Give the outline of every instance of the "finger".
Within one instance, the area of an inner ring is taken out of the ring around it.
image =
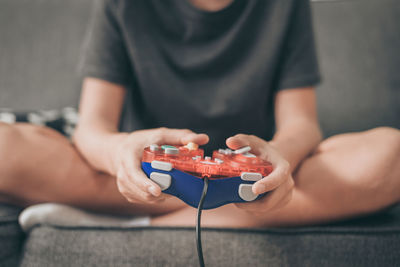
[[[237,134],[236,136],[230,137],[226,140],[226,143],[228,147],[234,150],[238,149],[242,147],[249,146],[251,147],[251,152],[258,154],[262,151],[261,150],[265,145],[264,143],[265,141],[255,136],[251,135],[241,134]]]
[[[190,142],[191,142],[195,143],[199,145],[203,145],[208,143],[209,139],[208,135],[204,134],[199,134],[195,133],[190,130],[186,129],[167,129],[163,128],[159,130],[158,135],[159,133],[158,143],[161,144],[181,145],[185,145]]]
[[[124,172],[121,167],[121,170],[118,172],[117,181],[118,188],[120,192],[129,202],[136,203],[136,202],[151,203],[161,201],[163,200],[163,196],[158,198],[147,192],[144,192],[133,183],[132,183]]]
[[[122,163],[125,172],[127,176],[129,181],[137,186],[141,191],[152,194],[153,196],[158,197],[161,195],[161,188],[154,182],[145,175],[141,168],[141,161],[136,159],[135,152],[132,152],[127,155]]]
[[[199,134],[193,133],[195,134],[188,135],[181,138],[181,144],[185,145],[191,142],[192,142],[199,145],[204,145],[208,143],[209,142],[209,138],[208,135],[203,133]]]
[[[156,197],[151,194],[147,192],[144,192],[134,184],[131,184],[127,185],[123,182],[121,188],[121,193],[129,202],[136,203],[157,203],[162,202],[166,199],[165,198],[161,196],[160,197]]]
[[[287,180],[290,175],[290,171],[289,168],[285,162],[286,161],[282,161],[277,167],[275,167],[273,171],[267,176],[253,184],[252,189],[253,193],[258,194],[260,194],[273,190],[279,186]]]
[[[289,179],[288,181],[273,191],[272,191],[267,195],[256,201],[247,203],[239,203],[236,205],[240,208],[245,209],[252,212],[256,212],[256,213],[269,211],[276,208],[280,205],[287,204],[287,200],[291,198],[292,191],[293,187],[293,180]]]

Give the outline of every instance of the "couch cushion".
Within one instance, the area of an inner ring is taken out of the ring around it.
[[[207,266],[389,266],[399,266],[400,262],[400,206],[389,211],[373,216],[325,226],[278,229],[255,230],[247,229],[236,230],[232,229],[204,229],[203,234],[203,245],[205,261]],[[162,228],[158,227],[122,229],[114,228],[74,227],[61,227],[39,226],[32,230],[26,243],[22,266],[184,266],[198,266],[195,242],[195,233],[193,228]]]
[[[18,216],[21,211],[21,209],[8,205],[0,204],[0,266],[17,266],[19,259],[23,241],[24,235],[18,224]]]
[[[400,68],[400,55],[399,51],[400,43],[399,25],[400,9],[400,1],[396,0],[364,0],[360,1],[335,1],[317,2],[313,4],[314,21],[323,82],[317,91],[318,101],[318,112],[322,128],[327,136],[339,133],[364,130],[379,126],[389,126],[400,128],[400,76],[398,72]]]

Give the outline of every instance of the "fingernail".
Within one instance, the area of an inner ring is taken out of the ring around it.
[[[148,191],[154,196],[158,197],[160,194],[160,193],[155,186],[151,185],[153,186],[149,186]]]

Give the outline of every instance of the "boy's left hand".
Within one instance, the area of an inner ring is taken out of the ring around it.
[[[252,135],[239,134],[227,139],[226,143],[228,147],[235,150],[245,146],[250,146],[252,150],[250,151],[262,159],[271,163],[273,167],[272,173],[255,183],[252,188],[253,193],[258,194],[268,192],[270,193],[257,201],[245,203],[237,203],[236,206],[251,212],[258,214],[264,213],[271,210],[280,208],[284,206],[291,200],[294,184],[289,163],[281,155],[278,150],[266,141],[256,136]]]

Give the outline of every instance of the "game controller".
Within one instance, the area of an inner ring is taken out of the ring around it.
[[[212,157],[204,157],[204,151],[195,144],[191,143],[186,146],[152,145],[144,149],[142,160],[142,168],[148,177],[159,185],[164,193],[170,194],[179,198],[190,206],[197,208],[202,194],[204,183],[204,178],[207,177],[209,181],[208,188],[208,192],[203,205],[203,209],[212,209],[226,204],[253,201],[261,197],[265,194],[257,195],[252,192],[252,184],[266,176],[272,172],[272,165],[250,153],[251,147],[244,147],[237,150],[225,149],[221,149],[214,151]]]

